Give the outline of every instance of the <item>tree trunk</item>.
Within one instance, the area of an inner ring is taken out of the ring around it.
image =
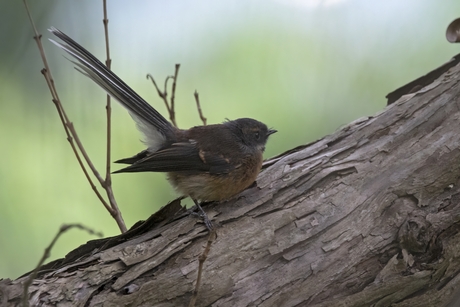
[[[197,306],[445,306],[452,300],[460,280],[460,132],[460,66],[457,65],[418,92],[404,96],[373,117],[359,119],[331,135],[311,144],[294,149],[267,162],[254,187],[243,192],[237,200],[204,206],[217,228],[217,234],[203,267],[202,284],[197,296]],[[33,306],[187,306],[193,294],[200,256],[206,246],[208,232],[198,218],[184,214],[178,200],[174,201],[144,223],[136,225],[127,233],[118,237],[92,241],[72,252],[65,258],[46,265],[29,288],[29,302]],[[19,305],[25,276],[14,281],[4,280],[0,282],[0,301],[4,307]]]

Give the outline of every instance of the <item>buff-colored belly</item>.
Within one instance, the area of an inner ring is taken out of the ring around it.
[[[249,168],[243,167],[234,170],[229,174],[212,175],[208,173],[196,174],[193,175],[180,173],[168,173],[168,179],[178,192],[183,195],[188,196],[196,200],[205,201],[215,201],[228,200],[248,187],[253,184],[260,170],[262,158],[261,160],[253,164]]]

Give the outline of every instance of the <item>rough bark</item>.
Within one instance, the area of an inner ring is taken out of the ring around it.
[[[196,306],[444,306],[451,301],[460,282],[460,132],[460,69],[457,65],[420,91],[403,97],[375,116],[361,119],[318,141],[295,149],[268,162],[257,180],[257,186],[247,190],[236,200],[205,206],[206,211],[218,226],[217,235],[204,266],[202,284]],[[197,275],[198,259],[206,244],[207,230],[197,218],[184,215],[177,200],[123,236],[90,242],[69,254],[67,258],[45,266],[29,290],[31,306],[187,306],[192,294]],[[4,307],[19,305],[25,276],[14,281],[6,280],[0,282],[0,301]]]

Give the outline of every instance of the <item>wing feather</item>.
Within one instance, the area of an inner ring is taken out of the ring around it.
[[[113,173],[132,172],[192,172],[206,172],[212,174],[221,174],[228,173],[236,167],[231,165],[230,160],[220,155],[211,154],[210,152],[201,151],[195,146],[194,142],[181,142],[172,144],[172,146],[165,149],[154,152],[135,162],[131,165],[125,168],[119,170]]]

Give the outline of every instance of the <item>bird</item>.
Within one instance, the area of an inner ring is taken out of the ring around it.
[[[143,141],[148,148],[133,156],[115,161],[115,162],[130,165],[113,173],[142,172],[165,172],[169,182],[178,193],[185,197],[190,197],[204,216],[207,227],[213,228],[199,202],[225,201],[232,198],[253,184],[261,169],[263,160],[263,154],[269,136],[277,132],[258,120],[250,118],[241,118],[234,120],[228,120],[222,123],[203,126],[196,126],[189,129],[180,129],[174,126],[154,108],[142,98],[113,72],[88,51],[60,30],[53,27],[48,30],[64,43],[58,42],[52,39],[49,40],[74,58],[73,62],[77,70],[92,80],[123,106],[129,113],[144,137]]]

